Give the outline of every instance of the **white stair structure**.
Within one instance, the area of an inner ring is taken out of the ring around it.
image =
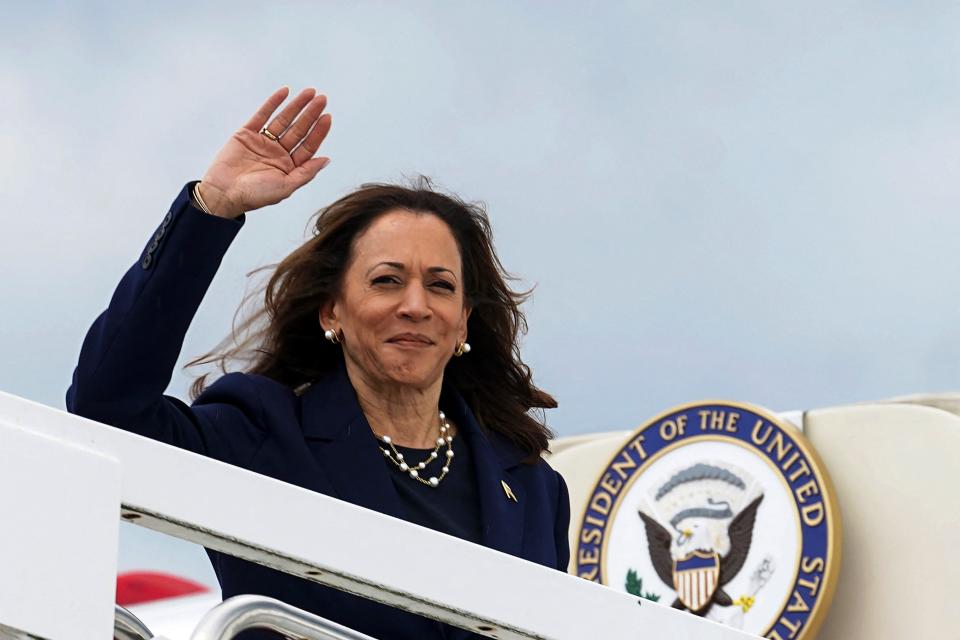
[[[0,562],[0,638],[37,638],[56,640],[110,638],[113,629],[119,518],[245,559],[465,628],[488,637],[505,639],[664,638],[679,640],[737,640],[754,637],[608,588],[349,504],[23,399],[0,393]]]

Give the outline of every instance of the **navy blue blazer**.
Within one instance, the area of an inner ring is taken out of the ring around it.
[[[233,372],[218,379],[191,406],[165,394],[188,328],[224,254],[245,220],[228,220],[205,214],[189,203],[190,184],[183,188],[136,264],[123,277],[106,310],[96,320],[85,338],[66,400],[68,411],[399,518],[408,519],[379,448],[343,369],[317,381],[299,394],[269,377]],[[534,465],[523,464],[524,453],[503,437],[482,428],[456,390],[446,386],[441,394],[441,408],[455,421],[475,460],[483,545],[544,565],[566,571],[568,560],[569,500],[563,479],[542,460]],[[244,593],[269,595],[381,639],[471,638],[472,634],[221,553],[208,551],[225,598]],[[506,500],[500,481],[507,481],[518,501]]]

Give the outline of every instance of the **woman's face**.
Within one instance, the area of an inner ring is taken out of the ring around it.
[[[466,340],[466,328],[470,310],[465,306],[461,259],[457,244],[449,227],[435,215],[398,209],[383,214],[355,239],[350,263],[345,273],[339,297],[321,308],[320,320],[324,329],[342,330],[344,355],[351,375],[358,372],[370,385],[401,385],[425,389],[441,381],[444,368],[459,343]]]

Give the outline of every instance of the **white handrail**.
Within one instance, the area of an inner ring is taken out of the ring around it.
[[[203,617],[191,636],[191,640],[230,640],[242,631],[255,628],[271,630],[283,635],[306,638],[310,640],[377,640],[369,636],[274,599],[262,596],[243,595],[230,598],[214,608]]]
[[[707,640],[739,640],[753,636],[611,589],[335,499],[0,392],[0,442],[19,433],[48,443],[91,451],[95,459],[118,468],[120,504],[126,520],[298,576],[485,635],[502,639],[537,639],[576,640],[597,635],[600,628],[604,637],[696,638]],[[70,469],[58,469],[65,479],[72,477]],[[0,527],[0,550],[7,533]],[[5,623],[0,602],[0,625]]]

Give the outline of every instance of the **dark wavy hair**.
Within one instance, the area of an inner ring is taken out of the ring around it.
[[[245,297],[237,317],[251,300],[264,300],[241,323],[235,319],[233,332],[210,352],[191,361],[187,367],[214,363],[225,374],[230,364],[241,362],[243,370],[270,378],[297,390],[339,367],[343,359],[341,347],[326,340],[318,320],[320,307],[339,294],[355,239],[381,215],[397,208],[436,216],[448,225],[458,245],[462,263],[466,303],[473,308],[467,324],[471,354],[448,361],[444,378],[457,389],[484,428],[501,434],[529,455],[525,461],[533,464],[547,448],[551,433],[545,423],[542,409],[558,406],[554,398],[534,385],[529,367],[521,360],[518,341],[528,328],[520,305],[531,292],[514,292],[507,283],[513,279],[504,269],[495,252],[489,220],[482,206],[436,190],[429,180],[421,177],[409,187],[389,184],[365,184],[317,213],[310,238],[278,264],[253,271],[274,270],[265,284]],[[209,373],[197,377],[190,391],[194,400],[206,386]]]

